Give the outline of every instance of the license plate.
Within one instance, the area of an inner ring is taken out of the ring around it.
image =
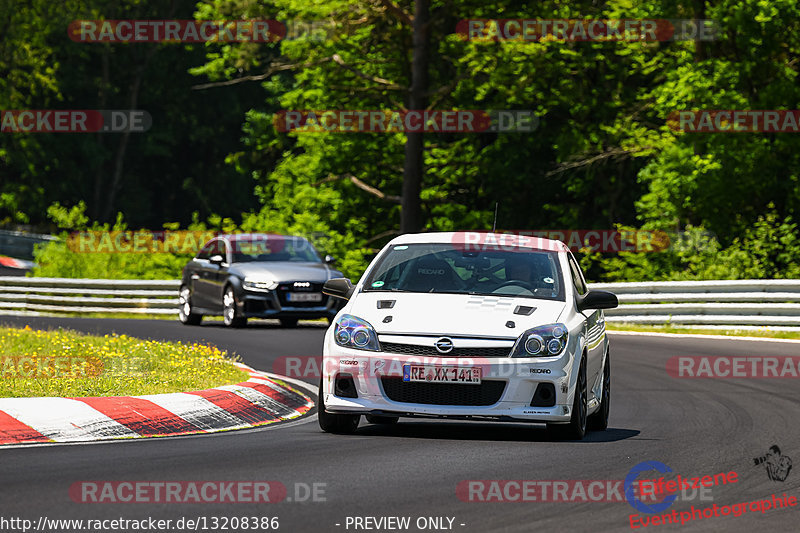
[[[449,383],[477,384],[481,383],[481,367],[415,365],[403,365],[403,381],[408,382]]]
[[[295,293],[291,292],[287,294],[287,301],[294,302],[322,302],[322,293]]]

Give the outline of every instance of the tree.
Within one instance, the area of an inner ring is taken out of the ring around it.
[[[197,79],[187,71],[206,57],[203,45],[75,42],[68,37],[68,27],[73,20],[191,18],[195,6],[193,0],[176,0],[167,4],[153,0],[71,0],[60,2],[0,0],[0,109],[144,109],[153,117],[153,127],[146,133],[0,133],[0,224],[26,223],[48,228],[47,207],[54,202],[72,206],[83,200],[93,220],[113,221],[117,210],[125,212],[128,223],[159,229],[164,221],[190,222],[194,210],[204,217],[216,212],[231,216],[256,207],[252,180],[224,162],[227,155],[240,147],[239,138],[242,122],[259,87],[238,87],[204,94],[190,89]]]
[[[405,157],[403,173],[401,233],[410,233],[418,231],[422,227],[420,216],[421,212],[420,197],[421,184],[424,173],[424,132],[411,132],[406,134]],[[411,82],[408,109],[413,110],[426,110],[426,93],[428,89],[428,62],[429,46],[428,29],[429,19],[429,0],[416,0],[414,16],[411,22],[413,30],[412,38],[413,46],[413,54],[411,68]],[[399,7],[393,6],[392,12],[400,11]],[[383,4],[387,4],[390,0],[385,0]]]

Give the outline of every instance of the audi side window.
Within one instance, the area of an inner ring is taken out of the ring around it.
[[[215,247],[217,241],[211,241],[204,246],[198,254],[196,258],[197,259],[209,260]]]
[[[576,290],[579,295],[584,295],[588,290],[583,278],[580,268],[577,263],[573,256],[570,253],[568,256],[568,261],[570,268],[572,280]]]

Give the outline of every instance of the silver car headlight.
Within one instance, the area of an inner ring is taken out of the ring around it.
[[[334,333],[334,337],[336,344],[340,346],[362,350],[375,351],[381,351],[376,332],[372,326],[366,321],[353,315],[345,314],[339,318],[335,324]]]
[[[263,279],[245,278],[243,282],[243,287],[245,290],[258,291],[267,292],[265,291],[273,290],[278,287],[278,282],[273,280]]]
[[[524,332],[517,340],[511,352],[511,357],[531,357],[554,356],[560,355],[564,350],[568,342],[568,330],[564,324],[559,323],[535,327]]]

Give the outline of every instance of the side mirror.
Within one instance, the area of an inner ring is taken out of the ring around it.
[[[348,300],[352,295],[355,289],[355,287],[348,278],[334,278],[325,282],[322,289],[323,294],[337,298]]]
[[[618,305],[618,299],[616,295],[610,292],[601,290],[589,290],[586,294],[578,297],[577,308],[581,312],[588,309],[605,309],[616,308]]]
[[[336,260],[336,258],[334,256],[330,255],[326,255],[324,259],[324,262],[327,264],[333,264]]]
[[[224,262],[224,259],[222,255],[217,254],[212,256],[211,256],[209,260],[211,264],[220,265]]]

